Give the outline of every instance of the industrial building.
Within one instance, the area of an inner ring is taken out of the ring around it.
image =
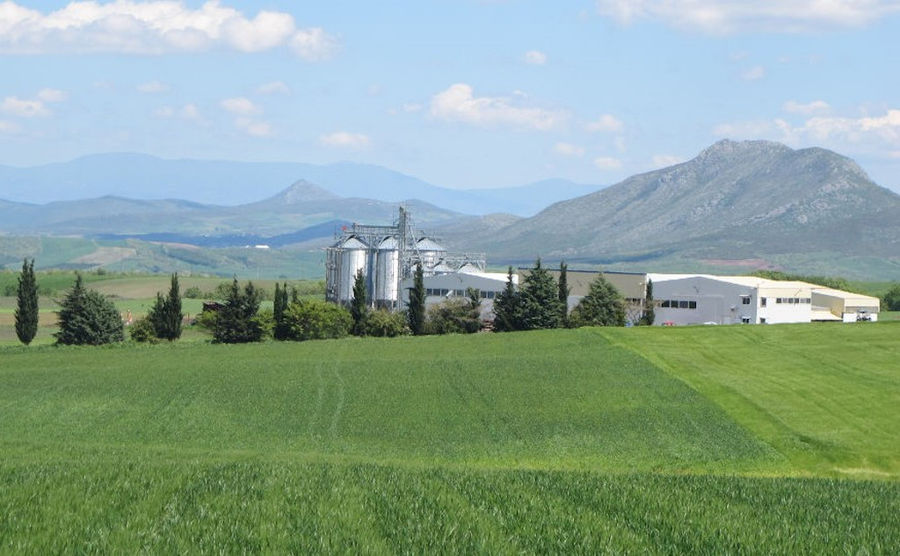
[[[472,267],[464,267],[455,272],[451,272],[436,274],[424,278],[424,284],[426,292],[425,304],[426,308],[455,297],[465,298],[467,290],[471,288],[479,291],[481,299],[481,317],[485,320],[493,320],[493,301],[505,289],[509,276],[505,273],[490,273],[479,271]],[[409,291],[413,286],[413,277],[402,280],[401,287],[402,297],[404,307],[408,303]],[[514,286],[519,283],[518,276],[514,274],[513,279]]]
[[[635,323],[641,318],[645,304],[647,275],[643,273],[611,271],[581,270],[567,269],[567,283],[570,291],[567,302],[569,312],[573,309],[589,291],[591,283],[601,274],[608,282],[614,286],[624,299],[626,312],[626,322]],[[524,280],[531,269],[527,268],[519,268],[517,273],[520,281]],[[559,281],[560,269],[547,268],[548,271],[555,280]]]
[[[448,274],[484,272],[485,266],[485,254],[460,254],[448,252],[437,240],[414,228],[408,212],[401,207],[396,221],[391,226],[381,226],[354,224],[337,234],[335,243],[326,250],[326,298],[330,301],[341,304],[348,304],[353,298],[353,286],[357,273],[361,271],[365,278],[368,298],[373,306],[399,310],[405,301],[401,298],[405,280],[410,280],[417,265],[421,263],[426,277]]]
[[[650,273],[646,276],[653,282],[653,294],[655,306],[655,325],[717,324],[753,324],[806,323],[816,321],[832,321],[855,322],[859,320],[876,320],[880,302],[877,298],[831,289],[801,281],[780,281],[750,276],[724,276]]]

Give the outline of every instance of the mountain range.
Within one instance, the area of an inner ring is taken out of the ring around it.
[[[518,187],[461,190],[436,186],[414,177],[375,165],[348,163],[322,165],[278,162],[248,162],[197,160],[168,160],[142,154],[110,153],[86,156],[71,161],[24,168],[0,166],[0,200],[42,204],[109,196],[136,199],[182,199],[196,203],[235,206],[255,202],[264,197],[275,195],[291,183],[302,181],[313,183],[340,197],[351,198],[370,198],[393,203],[414,199],[452,211],[470,214],[505,212],[528,217],[554,202],[582,195],[602,188],[597,185],[586,185],[560,179],[546,180]]]
[[[487,252],[491,265],[528,263],[539,255],[549,261],[565,260],[583,266],[664,271],[727,271],[740,273],[760,267],[870,278],[900,279],[900,196],[875,184],[853,160],[822,148],[792,149],[776,142],[722,140],[687,162],[630,177],[612,186],[551,204],[531,217],[454,209],[412,196],[404,198],[417,226],[434,232],[451,250]],[[303,178],[264,199],[233,206],[185,200],[135,200],[110,195],[88,200],[57,201],[41,205],[0,200],[0,235],[80,236],[106,241],[138,240],[210,248],[240,247],[262,243],[299,249],[325,245],[339,228],[350,222],[385,224],[393,220],[398,205],[373,184],[366,195],[348,196],[364,180],[358,172],[370,172],[372,167],[345,165],[342,170],[355,177],[339,187],[328,181],[337,174],[318,176],[331,185]],[[549,190],[566,191],[567,182],[541,182],[517,190],[534,204]],[[435,192],[419,180],[374,167],[387,179],[408,184],[398,191]],[[188,173],[198,180],[197,189],[213,187],[207,179]],[[153,253],[154,268],[166,268],[161,254]],[[479,206],[493,206],[487,191]],[[188,258],[199,261],[195,250]]]
[[[826,260],[864,258],[880,260],[900,278],[900,196],[872,182],[853,160],[821,148],[793,149],[773,141],[722,141],[710,146],[692,160],[663,169],[637,175],[595,193],[554,204],[533,217],[519,220],[499,229],[487,228],[483,234],[472,228],[462,236],[451,233],[453,242],[488,251],[496,258],[510,260],[530,254],[556,259],[602,263],[645,261],[645,265],[669,257],[729,264],[798,262],[817,257]]]

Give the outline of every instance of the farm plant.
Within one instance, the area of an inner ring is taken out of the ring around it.
[[[15,328],[18,339],[25,345],[29,345],[34,338],[37,332],[39,316],[38,299],[38,290],[34,270],[34,258],[30,262],[25,258],[18,280],[17,294],[17,306],[15,312]]]
[[[263,329],[256,318],[259,309],[261,298],[260,291],[254,286],[252,282],[248,282],[242,290],[240,287],[237,278],[234,278],[226,298],[224,306],[220,309],[216,318],[213,336],[215,343],[240,343],[257,342],[263,339]]]
[[[55,335],[58,344],[69,345],[99,345],[124,341],[124,329],[121,317],[114,304],[107,298],[98,292],[84,288],[82,275],[77,273],[74,286],[60,302],[60,309],[58,313],[59,330]]]

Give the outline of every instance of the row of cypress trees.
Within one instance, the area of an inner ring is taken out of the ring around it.
[[[567,266],[564,262],[560,264],[560,277],[556,281],[538,258],[533,269],[525,276],[521,287],[517,289],[513,281],[513,269],[509,267],[506,289],[494,300],[494,330],[498,332],[588,326],[624,326],[626,318],[625,301],[615,287],[599,273],[591,284],[588,293],[570,313],[568,309],[568,298],[570,291],[567,278]],[[653,324],[652,284],[648,284],[647,291],[648,302],[642,313],[640,324]]]
[[[64,345],[100,345],[124,340],[124,326],[118,310],[110,300],[98,292],[85,288],[82,276],[78,273],[73,286],[59,302],[58,321],[59,330],[55,333],[56,343]],[[183,313],[177,273],[172,274],[169,294],[165,296],[159,293],[146,318],[138,322],[132,330],[132,337],[138,341],[161,340],[174,341],[181,336]],[[18,339],[28,346],[36,336],[39,322],[38,288],[34,271],[34,259],[25,259],[18,279],[15,327]]]

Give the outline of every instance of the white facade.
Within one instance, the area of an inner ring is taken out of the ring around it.
[[[493,320],[493,302],[497,295],[505,289],[508,278],[508,274],[500,273],[468,272],[454,272],[423,277],[426,293],[426,308],[452,298],[465,298],[467,289],[471,288],[479,290],[482,299],[481,308],[481,315],[483,319]],[[401,282],[402,299],[404,308],[408,303],[410,290],[413,286],[414,278],[410,277]],[[518,285],[518,278],[514,273],[512,282]]]
[[[682,275],[670,274],[648,274],[654,285],[655,325],[719,324],[757,324],[806,323],[816,320],[830,320],[852,322],[877,319],[878,299],[826,288],[810,283],[795,281],[779,281],[747,276]]]

